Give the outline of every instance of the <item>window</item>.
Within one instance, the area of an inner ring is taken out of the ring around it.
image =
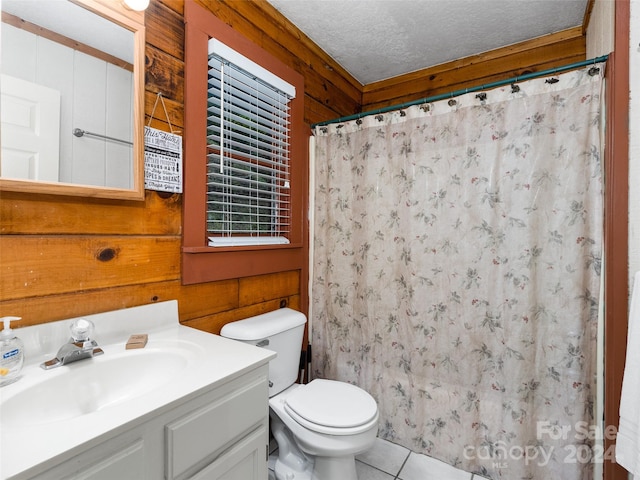
[[[284,81],[216,39],[210,39],[208,65],[207,162],[207,232],[210,246],[277,244],[289,244],[290,210],[289,146],[290,142],[289,103],[295,96],[295,87]]]
[[[304,80],[301,75],[250,41],[196,2],[185,2],[185,107],[182,278],[184,284],[228,279],[307,268],[308,256],[306,215],[308,182],[307,148],[308,128],[304,124]]]

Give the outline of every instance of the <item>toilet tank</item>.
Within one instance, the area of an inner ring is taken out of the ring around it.
[[[276,395],[296,382],[298,378],[303,335],[306,318],[303,313],[287,308],[277,310],[224,325],[220,334],[224,337],[237,340],[277,352],[277,357],[271,360],[269,364],[269,397]]]

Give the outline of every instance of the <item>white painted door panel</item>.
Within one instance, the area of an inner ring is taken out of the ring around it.
[[[60,93],[56,90],[3,74],[0,79],[2,83],[1,110],[1,150],[0,173],[1,177],[49,181],[58,181],[59,175],[60,102]]]

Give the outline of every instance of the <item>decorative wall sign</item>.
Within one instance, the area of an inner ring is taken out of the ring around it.
[[[183,176],[182,165],[182,136],[145,126],[144,131],[144,140],[145,146],[144,150],[145,164],[145,189],[168,192],[178,193],[182,193],[182,180]]]

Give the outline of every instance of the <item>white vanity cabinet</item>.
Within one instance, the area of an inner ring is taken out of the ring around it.
[[[0,389],[0,480],[208,480],[267,480],[268,408],[268,364],[276,354],[272,351],[197,330],[180,324],[177,301],[172,300],[82,317],[95,324],[95,337],[104,354],[47,370],[40,368],[40,363],[51,359],[69,338],[69,327],[76,318],[16,329],[25,345],[25,365],[21,379]],[[148,342],[144,348],[126,349],[126,341],[132,334],[148,333]]]
[[[266,480],[268,476],[268,364],[263,364],[235,378],[215,385],[210,390],[197,392],[182,401],[175,402],[119,428],[67,453],[64,459],[52,459],[48,464],[57,464],[34,476],[27,473],[12,478],[20,479],[50,480],[54,479],[77,480]]]

